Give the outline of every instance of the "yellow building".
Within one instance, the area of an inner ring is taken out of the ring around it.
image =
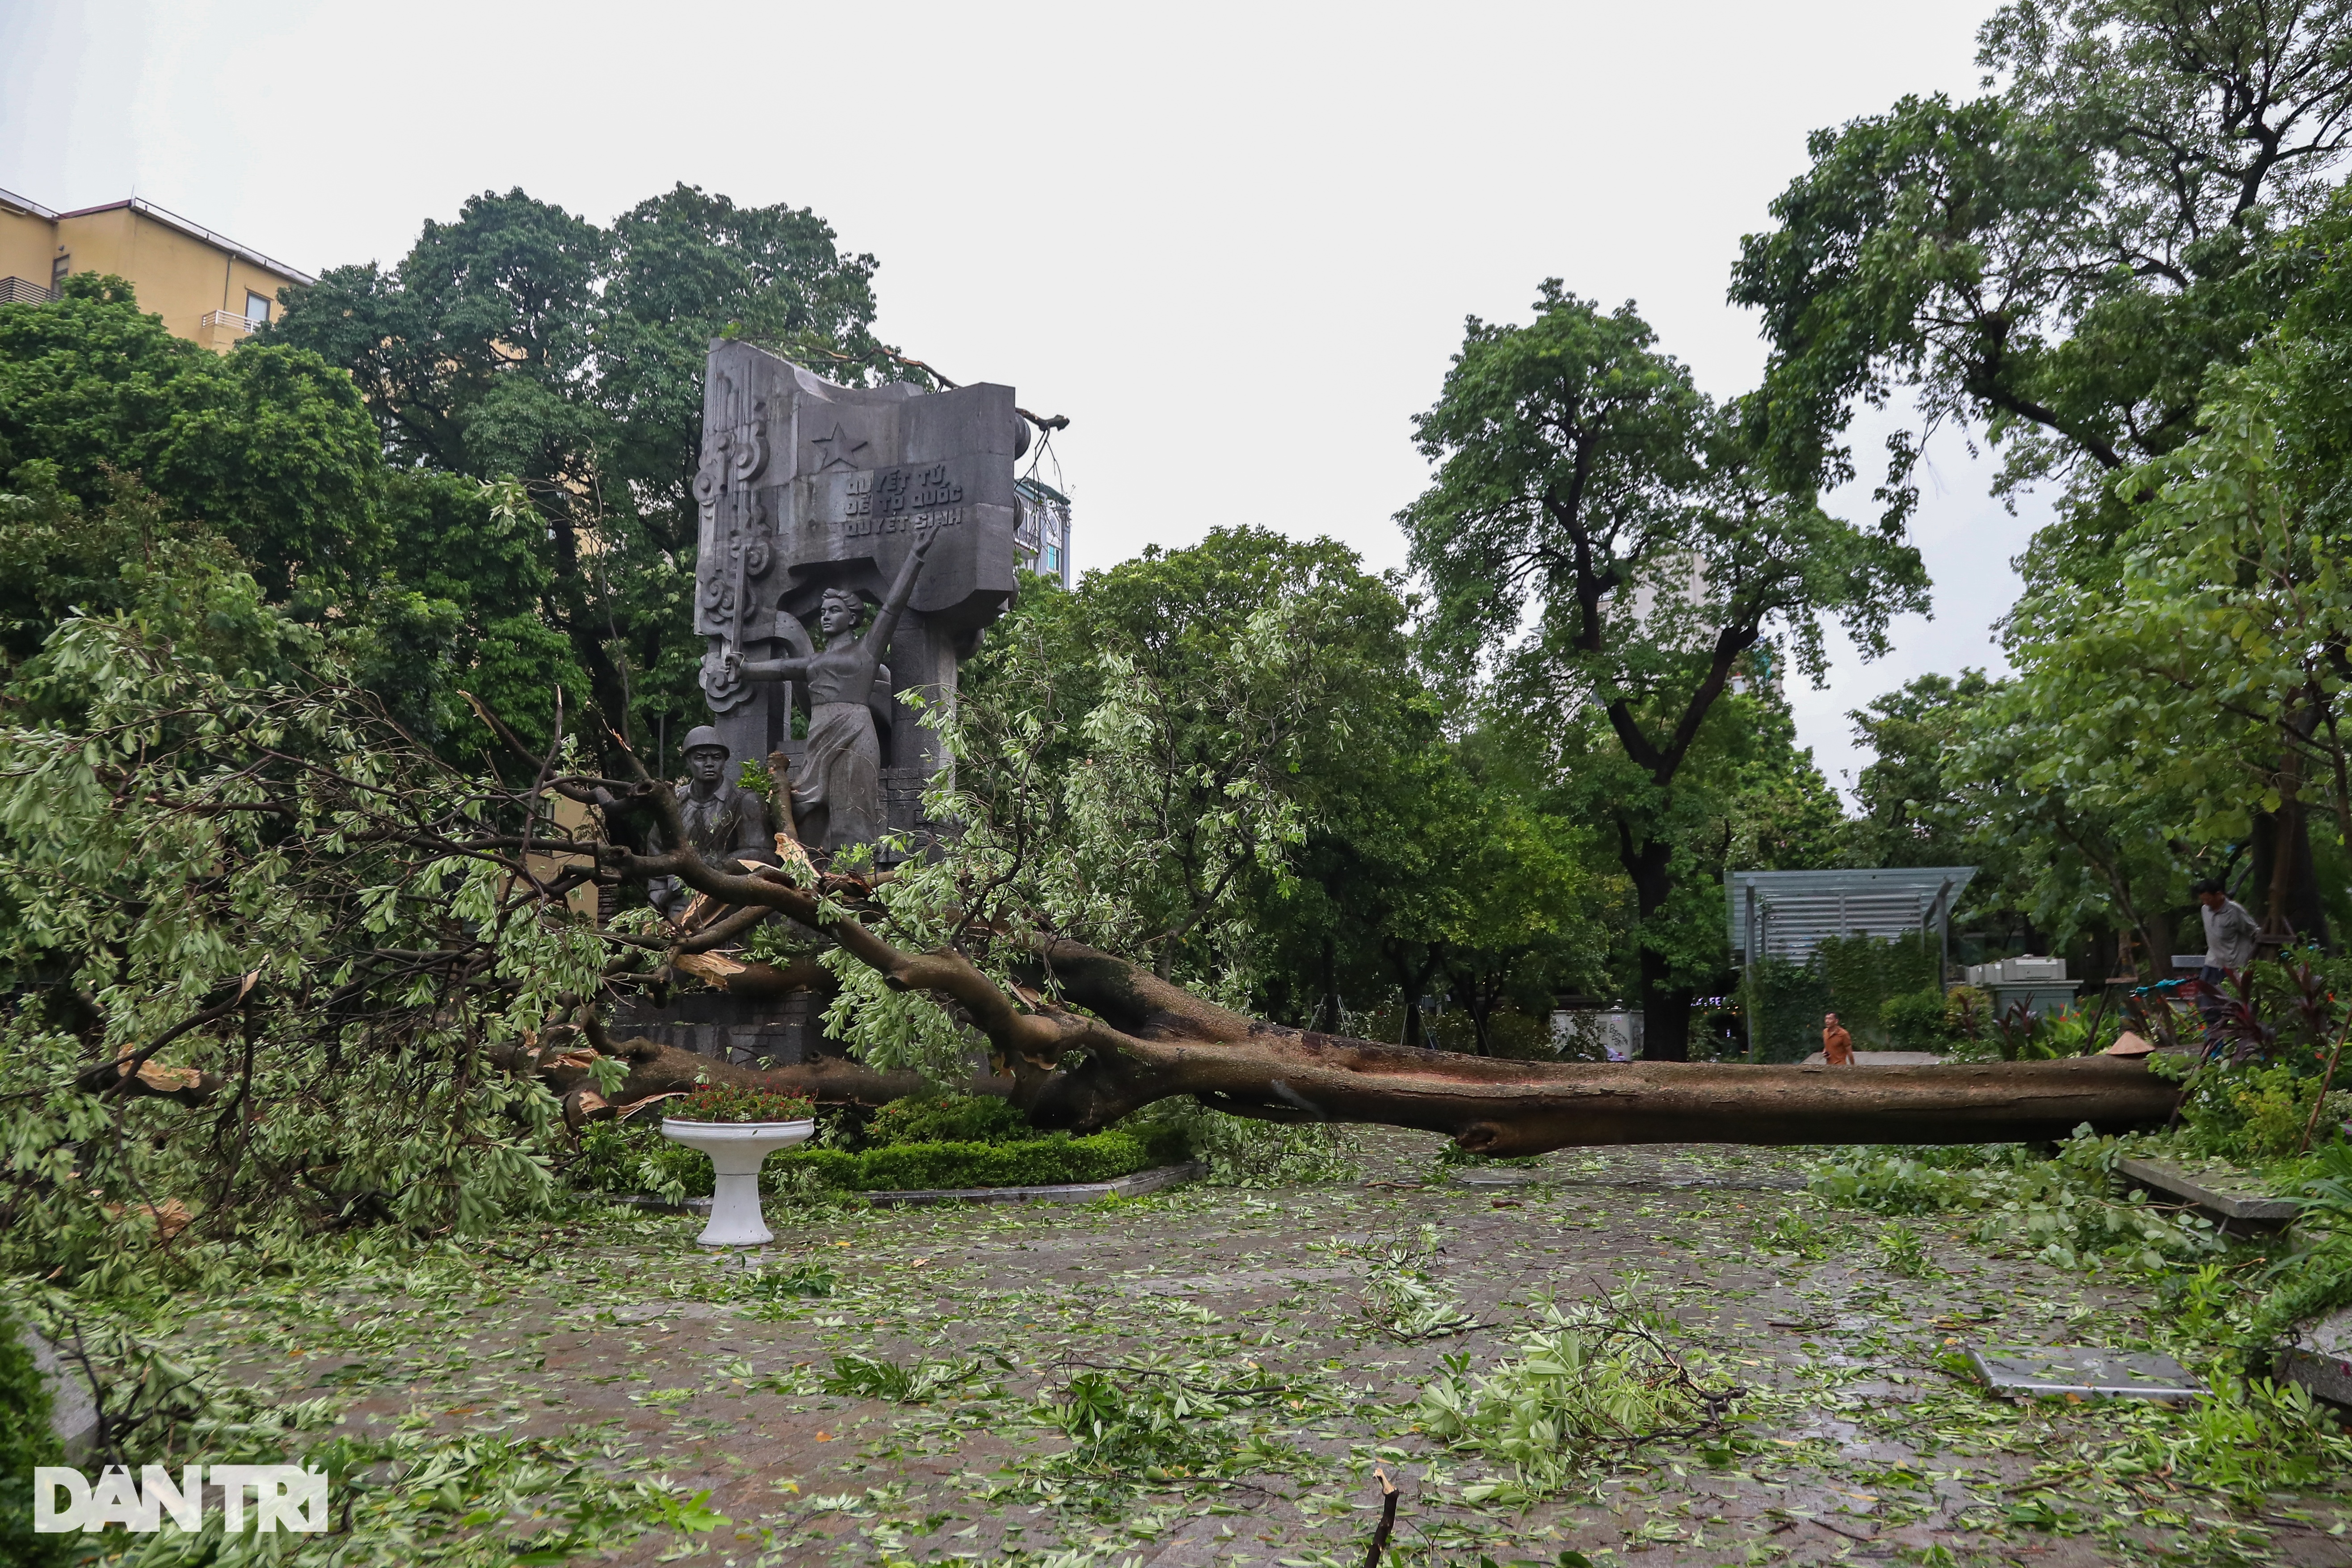
[[[0,303],[44,302],[54,298],[55,284],[69,273],[95,272],[117,275],[132,283],[140,307],[161,317],[168,331],[222,353],[278,311],[279,289],[315,279],[137,197],[61,214],[0,189]]]

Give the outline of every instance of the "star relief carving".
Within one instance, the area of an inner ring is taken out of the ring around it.
[[[868,441],[850,437],[842,425],[837,421],[830,435],[813,437],[811,445],[817,448],[823,458],[817,470],[821,472],[837,464],[846,468],[856,468],[855,454],[867,447]]]

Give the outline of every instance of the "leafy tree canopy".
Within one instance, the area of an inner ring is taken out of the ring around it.
[[[1978,824],[1954,793],[1943,771],[1948,755],[1959,738],[1968,714],[1985,699],[1994,684],[1979,670],[1968,669],[1957,678],[1927,674],[1848,714],[1857,737],[1875,756],[1855,779],[1855,797],[1862,813],[1853,831],[1857,864],[1893,867],[1964,864],[1979,848],[1973,835]]]
[[[2305,847],[2312,807],[2326,814],[2339,844],[2352,844],[2352,789],[2341,709],[2352,630],[2343,570],[2352,534],[2345,506],[2352,422],[2342,377],[2352,346],[2351,206],[2341,200],[2280,242],[2305,279],[2243,365],[2216,367],[2191,439],[2114,480],[2134,520],[2118,542],[2118,583],[2103,593],[2060,579],[2033,586],[2012,615],[2008,639],[2032,742],[2023,776],[2095,813],[2131,819],[2173,853],[2133,901],[2143,909],[2182,900],[2181,870],[2200,859],[2219,870],[2252,841],[2248,902],[2299,932],[2326,934],[2325,884]]]
[[[1994,15],[1979,35],[1989,95],[1969,102],[1916,97],[1811,139],[1811,167],[1773,202],[1774,229],[1745,239],[1729,297],[1761,312],[1772,354],[1755,406],[1773,466],[1791,484],[1828,486],[1851,475],[1849,452],[1838,443],[1856,404],[1909,395],[1922,426],[1892,437],[1881,500],[1892,522],[1909,515],[1921,432],[1945,421],[1983,426],[2009,452],[2004,488],[2054,475],[2073,482],[2075,503],[2093,514],[2111,510],[2097,476],[2172,449],[2190,436],[2205,367],[2239,360],[2269,322],[2277,282],[2247,273],[2264,237],[2321,201],[2352,130],[2352,12],[2339,0],[2279,5],[2254,0],[2188,7],[2164,0],[2018,0]]]
[[[1926,582],[1916,552],[1896,539],[1835,521],[1805,496],[1780,489],[1754,458],[1748,429],[1701,393],[1629,305],[1610,313],[1547,280],[1526,327],[1471,321],[1437,404],[1416,422],[1423,451],[1437,468],[1433,487],[1399,516],[1433,587],[1432,648],[1464,690],[1484,662],[1507,710],[1541,717],[1559,745],[1583,735],[1588,714],[1604,728],[1578,763],[1637,896],[1648,1048],[1673,1060],[1682,1054],[1688,988],[1661,921],[1691,873],[1690,814],[1677,784],[1735,676],[1765,677],[1782,657],[1812,674],[1822,669],[1822,621],[1836,617],[1866,649],[1883,649],[1890,616],[1924,605]]]
[[[373,263],[330,268],[315,285],[295,289],[268,339],[304,346],[349,372],[396,466],[520,485],[545,538],[522,561],[520,532],[501,539],[484,568],[509,621],[526,588],[545,627],[569,647],[559,659],[548,637],[533,634],[534,667],[579,670],[575,696],[591,700],[614,728],[630,734],[660,713],[683,723],[701,711],[689,607],[698,517],[690,489],[700,447],[703,362],[712,337],[745,335],[852,383],[888,367],[891,380],[910,375],[872,335],[874,258],[840,253],[830,227],[804,207],[749,208],[682,184],[630,209],[607,229],[518,190],[470,197],[453,222],[427,222],[411,252],[389,269]]]
[[[60,300],[45,306],[0,306],[0,478],[26,462],[45,462],[60,490],[89,505],[104,505],[118,493],[113,475],[134,475],[177,516],[215,531],[254,562],[261,579],[281,594],[298,572],[349,578],[366,573],[384,545],[385,534],[374,503],[379,449],[373,427],[350,380],[316,354],[288,344],[250,342],[220,356],[167,332],[158,317],[140,311],[129,284],[108,275],[73,274],[62,281]]]
[[[1400,1000],[1450,992],[1472,1011],[1478,1039],[1497,1005],[1543,1012],[1565,965],[1607,950],[1608,896],[1596,883],[1589,833],[1543,811],[1525,778],[1444,734],[1439,704],[1413,664],[1406,600],[1332,541],[1296,542],[1261,529],[1224,529],[1188,550],[1148,551],[1065,592],[1035,583],[967,670],[956,723],[968,760],[958,774],[966,809],[1004,849],[1063,868],[1064,881],[1036,896],[1077,934],[1304,1026],[1339,1031],[1381,1014],[1410,1041],[1421,1040],[1421,1015]]]

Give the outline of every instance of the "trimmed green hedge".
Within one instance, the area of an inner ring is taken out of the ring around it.
[[[867,1147],[926,1143],[1003,1143],[1033,1141],[1041,1135],[1024,1114],[1005,1099],[976,1096],[920,1096],[900,1099],[880,1108],[865,1126],[863,1137]]]
[[[1858,934],[1822,940],[1805,964],[1762,957],[1748,966],[1742,985],[1742,1004],[1752,1022],[1760,1061],[1793,1063],[1822,1048],[1822,1015],[1834,1009],[1853,1036],[1856,1048],[1879,1049],[1888,1046],[1889,1022],[1882,1014],[1888,1001],[1937,986],[1938,951],[1927,937],[1916,934],[1886,941]],[[1898,1008],[1898,1020],[1907,1025],[1909,1016]]]
[[[1013,1142],[956,1142],[896,1144],[853,1153],[833,1149],[793,1149],[772,1156],[765,1168],[779,1174],[796,1168],[812,1172],[824,1186],[847,1192],[1044,1185],[1107,1181],[1160,1164],[1145,1141],[1127,1132],[1109,1131],[1081,1138],[1055,1135]]]
[[[762,1189],[772,1194],[814,1186],[834,1192],[1049,1185],[1108,1180],[1191,1159],[1192,1122],[1178,1116],[1139,1117],[1123,1128],[1083,1137],[1038,1131],[1003,1100],[930,1100],[897,1102],[874,1120],[883,1136],[861,1150],[811,1145],[777,1152],[762,1165]],[[583,1135],[581,1155],[569,1173],[573,1186],[593,1191],[707,1196],[713,1191],[712,1167],[703,1152],[665,1140],[649,1116],[627,1125],[594,1123]],[[932,1131],[929,1139],[911,1140],[907,1133]],[[1016,1124],[1023,1135],[1006,1136]]]

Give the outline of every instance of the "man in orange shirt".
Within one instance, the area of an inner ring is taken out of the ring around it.
[[[1850,1033],[1842,1026],[1834,1012],[1825,1015],[1822,1035],[1824,1060],[1827,1065],[1853,1065],[1853,1058]]]

